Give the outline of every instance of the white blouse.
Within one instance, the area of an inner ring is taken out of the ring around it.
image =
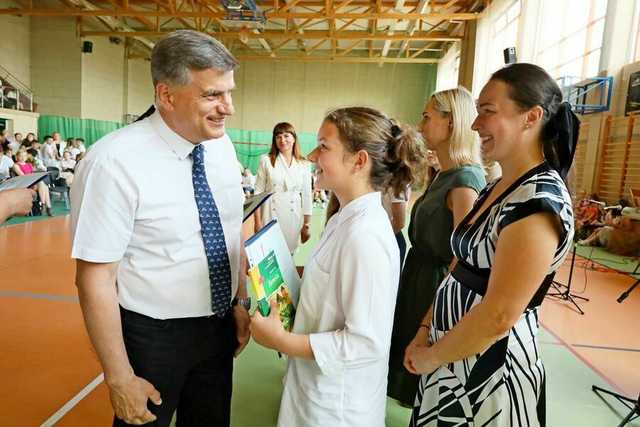
[[[277,218],[291,252],[297,248],[304,215],[312,215],[312,196],[310,163],[306,161],[293,159],[289,167],[283,156],[279,153],[273,166],[268,155],[263,156],[260,160],[260,164],[256,176],[255,193],[274,192],[273,196],[267,200],[261,211],[265,225],[272,219]]]
[[[399,258],[398,247],[388,217],[381,204],[381,194],[376,192],[359,197],[348,204],[330,219],[320,240],[306,265],[293,332],[300,334],[309,334],[315,361],[291,357],[289,362],[278,422],[278,427],[384,426],[389,352],[399,274]]]

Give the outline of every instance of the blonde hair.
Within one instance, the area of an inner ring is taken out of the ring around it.
[[[451,118],[452,127],[451,134],[449,141],[449,154],[455,166],[469,165],[473,164],[482,165],[479,136],[471,127],[476,115],[476,107],[472,94],[465,88],[460,86],[456,88],[442,91],[434,93],[431,98],[435,110]]]

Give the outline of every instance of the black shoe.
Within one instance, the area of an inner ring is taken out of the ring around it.
[[[51,207],[46,207],[45,210],[46,210],[46,214],[49,216],[53,216]]]

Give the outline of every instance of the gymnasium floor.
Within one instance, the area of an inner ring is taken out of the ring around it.
[[[3,348],[0,360],[0,377],[3,385],[0,389],[0,426],[110,426],[112,414],[100,368],[85,331],[74,285],[74,264],[69,258],[70,247],[69,216],[63,215],[50,219],[25,222],[15,221],[0,228],[0,335]],[[543,305],[541,319],[545,329],[539,338],[547,371],[547,390],[548,426],[616,426],[628,410],[613,399],[601,400],[590,389],[595,384],[637,398],[640,388],[640,335],[637,331],[640,308],[640,287],[622,304],[616,303],[616,297],[634,281],[630,276],[601,269],[595,270],[582,258],[578,257],[574,280],[574,289],[592,300],[580,305],[587,313],[582,317],[566,303],[547,299]],[[251,343],[236,362],[231,422],[234,427],[271,426],[276,421],[285,363],[276,354]],[[389,400],[386,426],[408,426],[409,411]],[[315,209],[312,227],[313,238],[296,254],[296,262],[302,263],[317,239],[322,226],[322,210]],[[557,277],[562,282],[566,281],[569,263],[568,259]],[[639,419],[629,426],[640,427]]]

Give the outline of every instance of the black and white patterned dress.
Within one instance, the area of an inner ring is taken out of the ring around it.
[[[445,427],[452,426],[490,426],[495,427],[544,425],[544,390],[545,372],[541,361],[536,337],[538,330],[538,306],[529,307],[506,335],[480,354],[442,366],[432,373],[421,377],[412,415],[411,426]],[[495,183],[488,186],[481,192],[475,206],[454,232],[451,239],[453,250],[458,260],[488,275],[492,266],[500,231],[509,224],[537,212],[550,212],[557,216],[561,224],[560,242],[548,273],[552,274],[561,264],[571,245],[574,231],[571,198],[561,177],[545,162],[523,175],[487,208],[472,225],[468,223],[491,192]],[[449,274],[441,283],[435,296],[430,340],[435,342],[442,338],[470,309],[482,300],[482,295],[473,291]]]

